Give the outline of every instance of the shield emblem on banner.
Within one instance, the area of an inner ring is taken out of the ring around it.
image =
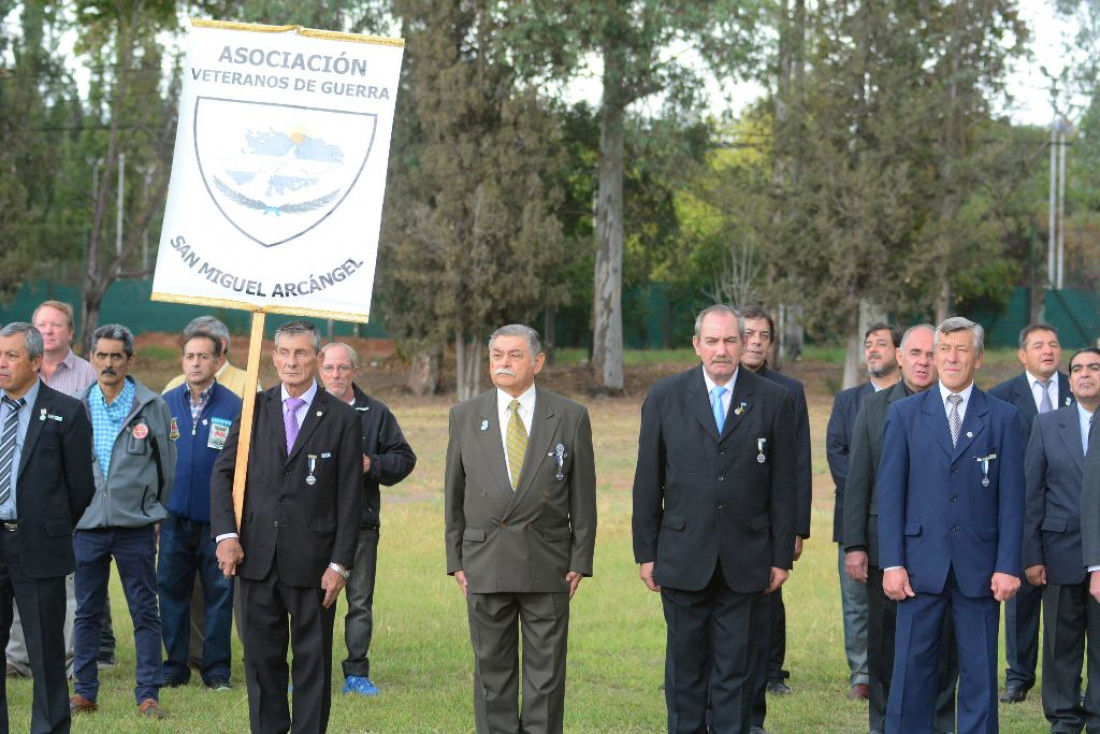
[[[267,248],[282,244],[306,234],[339,208],[354,189],[370,155],[377,125],[377,116],[372,114],[204,97],[198,97],[195,104],[193,137],[196,160],[207,191],[222,215],[243,234]]]

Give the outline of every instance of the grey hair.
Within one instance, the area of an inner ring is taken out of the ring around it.
[[[984,328],[979,324],[963,317],[949,317],[941,323],[936,329],[934,339],[934,347],[938,347],[942,335],[946,335],[952,333],[963,330],[967,330],[972,333],[974,348],[979,355],[984,352]]]
[[[532,328],[522,324],[511,324],[501,327],[494,331],[489,337],[487,345],[491,350],[493,342],[499,337],[506,336],[520,336],[525,337],[528,341],[532,358],[536,357],[543,352],[542,346],[539,333]]]
[[[314,324],[305,320],[296,320],[283,323],[275,330],[275,340],[281,335],[292,337],[303,334],[307,334],[312,337],[315,353],[319,353],[321,349],[321,337],[319,332]]]
[[[928,323],[919,323],[908,328],[904,333],[898,348],[904,351],[906,345],[911,335],[918,330],[927,329],[935,334],[937,328],[933,325]]]
[[[123,342],[124,346],[124,351],[127,357],[132,358],[134,351],[134,337],[131,331],[125,326],[118,324],[108,324],[98,328],[93,332],[91,340],[91,350],[94,354],[99,340],[104,339],[115,340]]]
[[[354,369],[358,369],[360,365],[357,353],[350,345],[340,342],[331,342],[323,347],[320,351],[323,363],[324,360],[324,356],[331,348],[338,347],[344,348],[349,358]]]
[[[0,336],[6,337],[18,334],[23,334],[25,346],[28,354],[28,359],[33,360],[42,356],[44,352],[44,347],[43,338],[39,330],[29,323],[25,322],[12,322],[0,329]]]
[[[722,314],[733,316],[737,319],[740,334],[743,338],[745,329],[744,318],[741,313],[731,305],[719,303],[710,306],[700,311],[696,317],[694,324],[694,334],[697,339],[701,337],[701,328],[705,317],[713,313]]]
[[[225,351],[228,352],[230,343],[230,335],[228,329],[224,323],[215,317],[208,315],[204,315],[193,319],[183,330],[183,338],[185,343],[193,337],[196,333],[201,332],[214,336],[217,340],[223,340],[225,344]]]

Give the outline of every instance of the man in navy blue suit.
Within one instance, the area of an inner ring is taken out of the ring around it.
[[[1024,368],[1024,372],[991,388],[988,394],[1016,406],[1020,413],[1026,443],[1036,416],[1074,404],[1068,377],[1060,372],[1061,348],[1057,332],[1051,325],[1033,322],[1020,332],[1017,356]],[[1040,587],[1024,583],[1018,594],[1005,605],[1006,674],[1005,689],[1000,698],[1001,703],[1014,703],[1023,701],[1035,683],[1042,596]]]
[[[1020,589],[1024,503],[1023,438],[1018,410],[986,394],[974,385],[974,374],[983,362],[983,327],[962,317],[951,317],[936,327],[934,352],[939,381],[934,388],[892,404],[886,424],[878,479],[880,548],[884,592],[897,602],[896,650],[886,728],[893,734],[932,734],[941,624],[948,613],[954,620],[960,668],[957,731],[973,734],[997,734],[997,658],[1000,603],[1012,597]]]

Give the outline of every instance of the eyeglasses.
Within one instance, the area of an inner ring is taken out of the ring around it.
[[[351,365],[340,365],[326,364],[321,367],[321,372],[328,373],[337,372],[343,374],[351,373],[354,369]]]

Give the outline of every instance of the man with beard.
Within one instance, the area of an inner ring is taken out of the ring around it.
[[[845,485],[854,426],[859,410],[867,396],[889,388],[899,381],[898,364],[895,354],[901,342],[901,332],[885,323],[876,323],[866,330],[864,342],[864,358],[869,378],[868,382],[843,390],[836,395],[827,430],[826,447],[829,466],[835,485],[833,541],[838,544],[838,571],[841,587],[845,648],[850,673],[848,699],[865,701],[869,696],[869,680],[867,666],[868,629],[867,591],[865,585],[851,578],[845,571],[845,552],[843,538]]]
[[[1033,323],[1024,328],[1019,335],[1018,358],[1025,368],[1024,372],[991,388],[988,394],[1016,406],[1022,418],[1023,442],[1027,443],[1035,416],[1072,404],[1073,400],[1067,376],[1059,371],[1061,350],[1058,334],[1054,327],[1041,323]],[[1028,692],[1035,684],[1041,609],[1042,589],[1024,582],[1018,594],[1005,604],[1005,631],[1006,669],[1005,688],[999,700],[1003,703],[1015,703],[1025,700]]]
[[[920,324],[907,329],[896,352],[902,379],[896,385],[867,397],[858,415],[853,429],[845,495],[844,519],[845,573],[854,581],[865,585],[868,603],[868,669],[870,681],[869,722],[871,734],[882,734],[885,730],[885,718],[894,658],[897,604],[885,595],[879,563],[878,500],[875,488],[877,468],[881,459],[883,431],[890,405],[926,390],[935,383],[937,375],[933,359],[934,326]],[[936,731],[940,734],[954,732],[954,699],[957,663],[950,623],[948,619],[944,624],[943,647],[946,652],[941,659],[936,707]]]

